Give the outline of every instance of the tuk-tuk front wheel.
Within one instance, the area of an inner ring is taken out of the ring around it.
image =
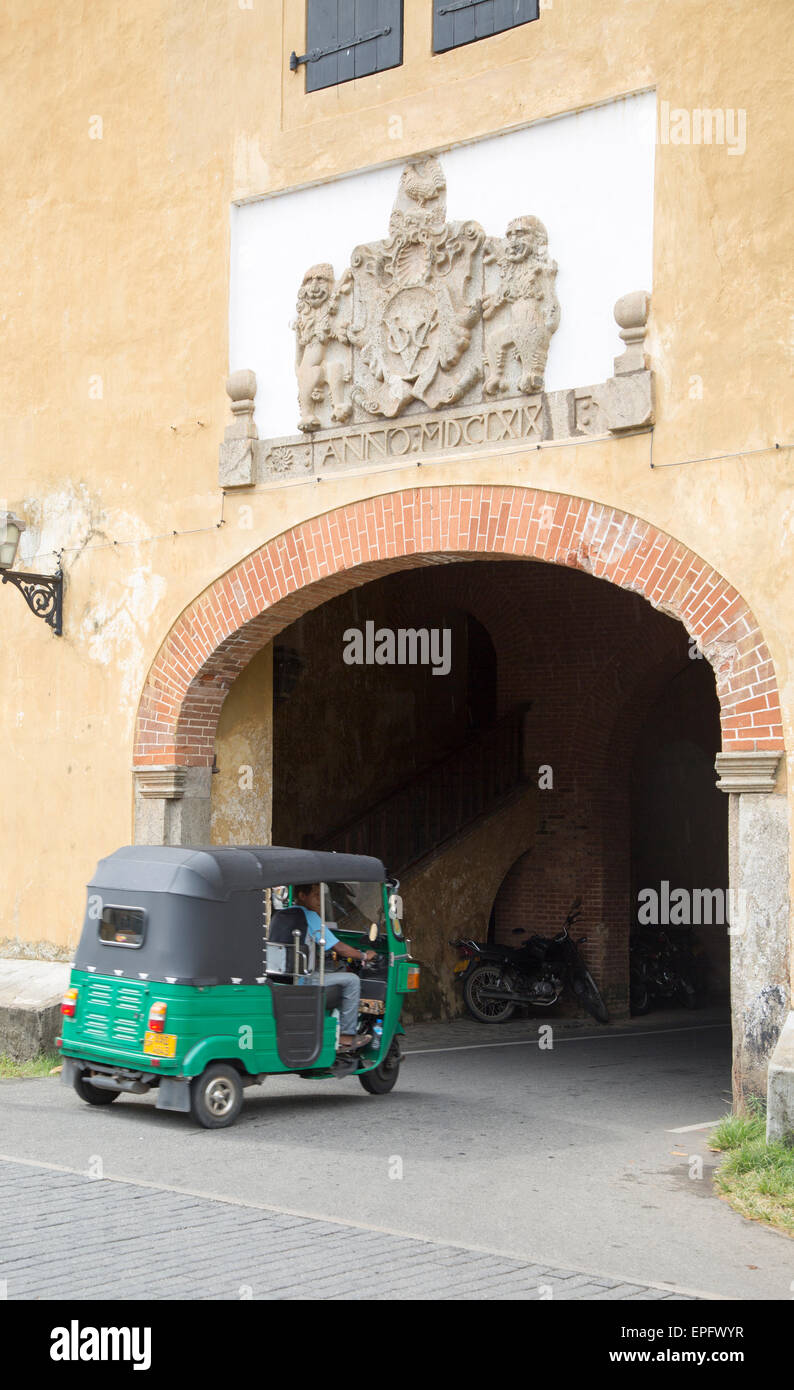
[[[195,1120],[204,1127],[210,1129],[226,1127],[235,1122],[243,1103],[243,1085],[239,1074],[234,1065],[218,1062],[210,1065],[191,1082],[191,1112]]]
[[[87,1079],[85,1072],[77,1072],[74,1077],[73,1085],[78,1096],[85,1102],[93,1105],[102,1106],[108,1105],[118,1098],[120,1091],[92,1085]]]
[[[380,1095],[388,1093],[394,1086],[398,1078],[401,1061],[401,1055],[396,1038],[392,1043],[383,1062],[377,1067],[359,1075],[359,1080],[362,1086],[369,1094]]]

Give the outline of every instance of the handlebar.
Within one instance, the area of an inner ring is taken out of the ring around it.
[[[386,958],[381,954],[376,953],[375,957],[371,960],[355,958],[346,958],[343,964],[348,968],[357,971],[371,970]]]

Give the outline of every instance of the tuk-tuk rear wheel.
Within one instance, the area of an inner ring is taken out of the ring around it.
[[[358,1078],[362,1086],[369,1094],[380,1095],[388,1093],[394,1086],[398,1078],[401,1060],[399,1045],[395,1039],[392,1043],[384,1060],[378,1067],[360,1074]]]
[[[235,1122],[243,1103],[243,1086],[239,1074],[233,1065],[219,1062],[211,1065],[191,1081],[191,1111],[194,1119],[204,1127],[210,1129],[226,1127]]]
[[[92,1085],[86,1078],[85,1073],[79,1072],[74,1075],[73,1085],[78,1096],[85,1102],[93,1105],[102,1106],[108,1105],[118,1098],[120,1091]]]

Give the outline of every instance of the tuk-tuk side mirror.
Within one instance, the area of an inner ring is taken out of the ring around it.
[[[389,910],[391,918],[401,922],[403,915],[403,901],[401,895],[392,892],[389,897]]]

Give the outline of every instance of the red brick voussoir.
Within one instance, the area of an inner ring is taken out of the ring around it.
[[[358,502],[310,520],[273,539],[212,583],[177,620],[153,662],[139,705],[134,750],[135,765],[211,766],[217,722],[228,689],[255,654],[296,618],[334,596],[393,570],[475,556],[506,555],[574,567],[633,591],[683,623],[715,670],[725,751],[783,750],[783,735],[777,684],[771,658],[753,613],[737,591],[700,556],[644,520],[584,499],[519,487],[450,485],[412,489]]]

